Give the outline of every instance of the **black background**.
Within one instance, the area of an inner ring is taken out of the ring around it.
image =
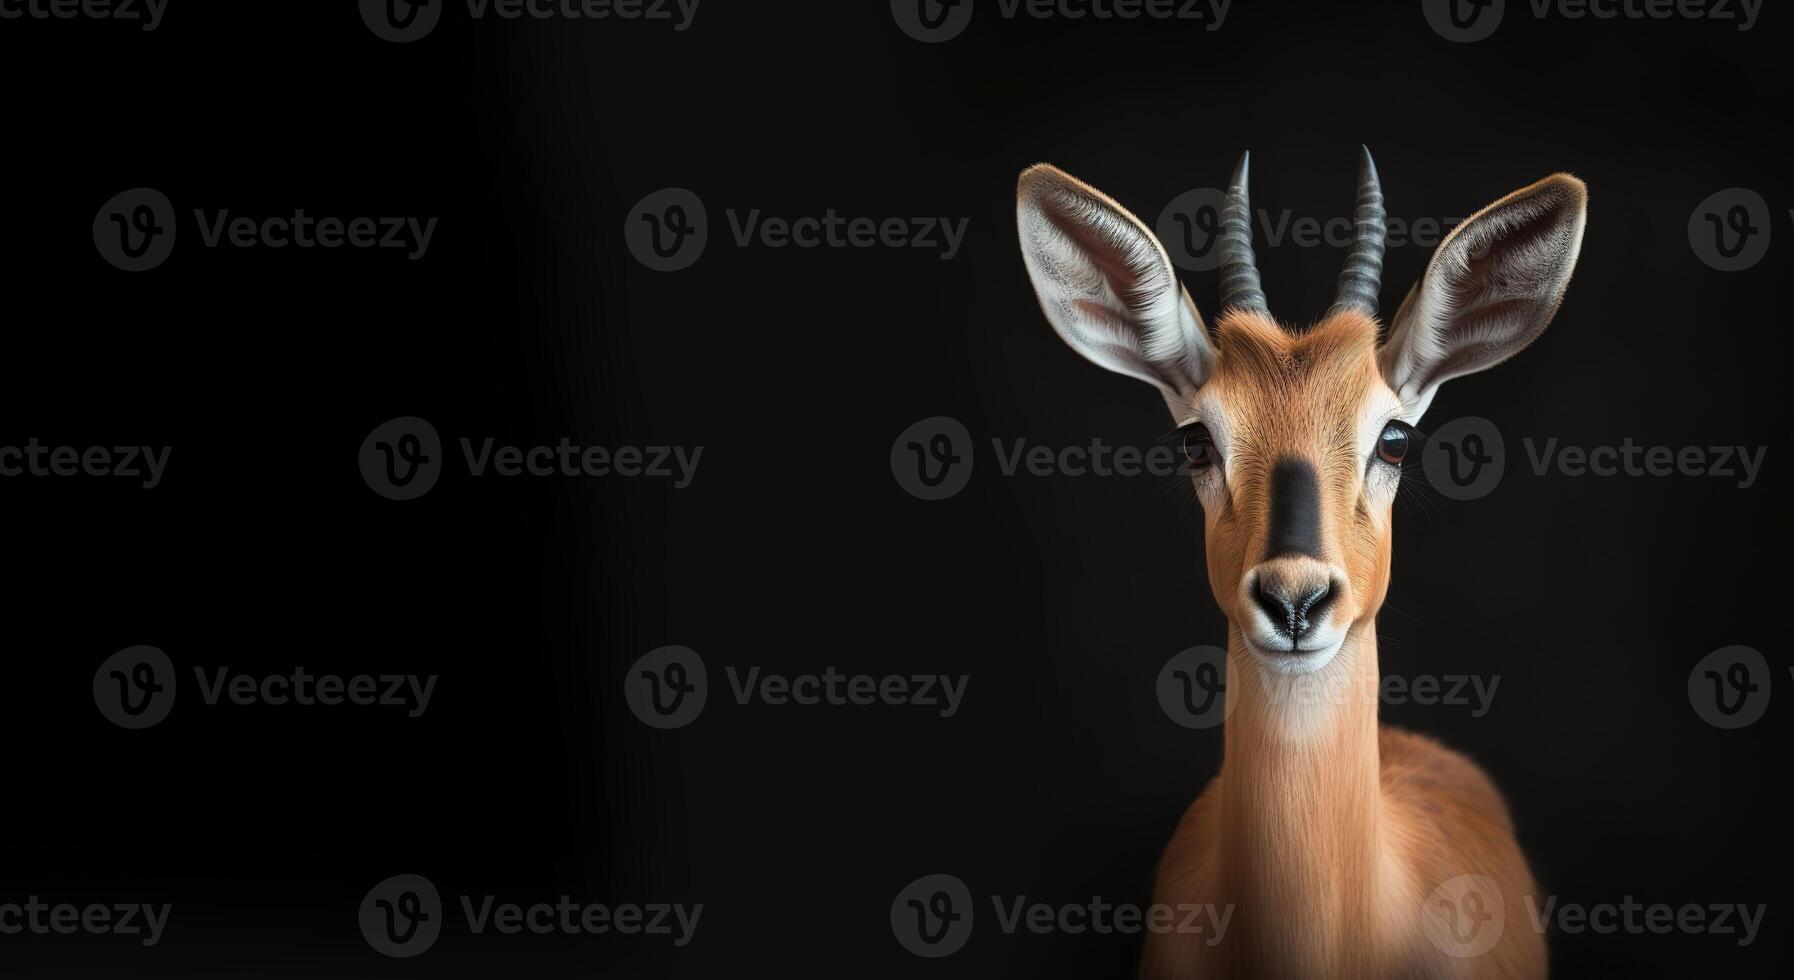
[[[1780,145],[1790,100],[1780,9],[1743,34],[1728,22],[1534,19],[1520,3],[1491,40],[1453,45],[1431,31],[1415,2],[1314,5],[1237,0],[1219,32],[1191,23],[1002,19],[986,1],[962,38],[929,46],[905,36],[883,3],[705,3],[684,33],[663,22],[472,20],[456,5],[430,37],[404,46],[377,39],[349,4],[172,4],[157,32],[108,21],[0,20],[11,207],[1,234],[8,300],[3,444],[173,445],[169,477],[152,492],[120,479],[7,477],[10,651],[0,727],[10,751],[1,901],[174,902],[168,935],[152,950],[118,937],[0,936],[0,970],[84,975],[720,975],[752,967],[792,975],[1121,976],[1134,970],[1137,936],[1001,934],[988,896],[1145,902],[1158,850],[1219,763],[1220,733],[1180,729],[1157,709],[1153,681],[1169,655],[1225,636],[1203,575],[1200,510],[1176,478],[1003,477],[988,442],[1147,444],[1170,427],[1157,395],[1067,351],[1041,319],[1014,244],[1013,178],[1028,163],[1054,161],[1152,220],[1181,191],[1218,184],[1249,147],[1257,207],[1321,217],[1347,213],[1357,144],[1374,149],[1394,216],[1457,217],[1557,169],[1584,177],[1593,197],[1581,264],[1557,323],[1514,363],[1445,387],[1423,426],[1481,414],[1509,437],[1509,473],[1496,493],[1469,503],[1408,491],[1397,506],[1396,581],[1379,624],[1385,673],[1500,675],[1491,711],[1391,704],[1383,716],[1468,752],[1504,788],[1541,887],[1564,903],[1769,904],[1760,937],[1554,934],[1556,971],[1768,974],[1785,956],[1788,703],[1740,732],[1710,728],[1689,706],[1688,670],[1714,648],[1748,643],[1785,676],[1780,333],[1794,191]],[[423,958],[387,961],[365,945],[354,914],[369,886],[401,871],[500,900],[705,903],[696,939],[475,937],[454,924]],[[117,729],[96,712],[89,686],[101,659],[135,643],[162,647],[181,669],[440,674],[431,710],[203,706],[190,684],[169,720],[146,732]],[[696,481],[470,478],[457,466],[422,500],[388,502],[360,479],[355,452],[372,427],[402,414],[429,418],[446,441],[705,446]],[[741,707],[726,696],[724,665],[774,672],[967,673],[967,705],[951,720],[916,707]],[[203,248],[192,209],[262,216],[439,216],[430,253]],[[736,248],[723,212],[971,219],[963,251]],[[1519,447],[1523,437],[1575,445],[1770,446],[1761,479],[1533,476]],[[983,904],[971,944],[946,960],[917,960],[893,940],[887,910],[905,883],[935,871],[959,875]],[[625,709],[622,677],[637,656],[669,642],[696,648],[712,669],[711,707],[688,729],[651,731]],[[128,275],[99,258],[89,225],[108,197],[138,185],[161,189],[180,212],[180,242],[162,268]],[[1760,191],[1775,214],[1769,257],[1746,272],[1714,272],[1689,248],[1688,215],[1710,193],[1739,185]],[[969,488],[944,503],[913,499],[891,477],[890,444],[913,421],[959,418],[981,448]],[[634,202],[670,185],[696,190],[712,218],[710,249],[693,269],[651,273],[623,247]],[[1272,309],[1300,322],[1325,308],[1340,252],[1259,245]],[[1390,252],[1385,308],[1421,273],[1428,251]],[[1188,274],[1197,305],[1213,312],[1215,276]]]

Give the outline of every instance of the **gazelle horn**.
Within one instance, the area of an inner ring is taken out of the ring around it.
[[[1240,159],[1224,200],[1218,242],[1221,281],[1220,306],[1222,311],[1233,309],[1269,313],[1252,246],[1252,218],[1248,189],[1249,150]]]
[[[1329,317],[1351,309],[1372,317],[1377,316],[1387,234],[1387,214],[1376,168],[1368,147],[1363,147],[1354,215],[1354,235],[1338,282],[1335,300],[1327,313]]]

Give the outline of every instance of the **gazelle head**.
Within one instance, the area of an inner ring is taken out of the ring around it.
[[[1036,165],[1020,175],[1017,217],[1024,260],[1047,319],[1069,346],[1099,365],[1159,388],[1178,424],[1204,512],[1208,573],[1214,596],[1253,658],[1280,674],[1315,672],[1331,662],[1354,627],[1375,619],[1389,582],[1392,501],[1415,426],[1444,381],[1498,364],[1540,336],[1558,307],[1578,256],[1585,222],[1586,187],[1574,177],[1559,173],[1513,193],[1465,220],[1443,241],[1379,344],[1378,302],[1387,219],[1377,173],[1367,149],[1362,157],[1350,249],[1333,304],[1320,321],[1302,330],[1271,318],[1252,251],[1246,158],[1242,157],[1225,198],[1217,242],[1221,264],[1221,316],[1212,334],[1181,285],[1164,248],[1142,222],[1104,194],[1049,165]]]

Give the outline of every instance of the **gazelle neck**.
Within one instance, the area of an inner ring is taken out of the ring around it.
[[[1259,971],[1325,976],[1341,967],[1339,957],[1375,929],[1382,807],[1377,715],[1379,674],[1373,624],[1366,621],[1348,633],[1334,661],[1312,674],[1280,675],[1265,668],[1243,644],[1237,629],[1230,630],[1227,716],[1220,807],[1221,836],[1220,869],[1230,899],[1238,902],[1237,919],[1245,954]]]

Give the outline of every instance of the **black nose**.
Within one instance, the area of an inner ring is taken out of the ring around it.
[[[1254,597],[1280,634],[1288,638],[1293,646],[1312,630],[1314,623],[1320,620],[1333,597],[1331,583],[1325,583],[1294,596],[1282,585],[1260,578]]]

